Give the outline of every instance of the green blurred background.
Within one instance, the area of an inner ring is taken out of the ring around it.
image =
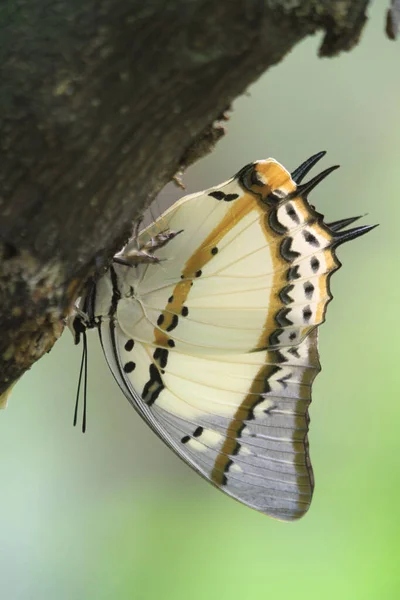
[[[398,323],[400,188],[400,42],[394,43],[383,36],[385,2],[375,3],[359,48],[332,60],[316,59],[319,36],[303,42],[286,60],[260,79],[234,107],[227,134],[214,153],[192,168],[185,177],[188,193],[222,182],[251,160],[272,156],[291,169],[321,148],[329,151],[320,168],[339,163],[343,166],[313,193],[313,201],[329,220],[367,213],[364,223],[380,223],[380,228],[338,251],[344,267],[332,280],[335,299],[328,309],[328,320],[319,333],[323,370],[314,386],[310,443],[316,483],[313,505],[304,520],[290,524],[274,521],[227,498],[198,477],[160,442],[129,406],[106,367],[95,331],[90,336],[89,418],[86,436],[71,425],[80,358],[69,333],[17,384],[6,411],[0,414],[1,443],[0,598],[13,599],[99,600],[113,598],[195,600],[202,598],[390,599],[400,598],[399,505],[400,483],[399,438],[400,416]],[[169,185],[159,202],[170,203],[180,194]]]

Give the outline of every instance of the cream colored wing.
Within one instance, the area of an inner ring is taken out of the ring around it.
[[[248,505],[274,517],[287,520],[296,519],[305,513],[311,501],[313,481],[307,443],[308,407],[311,400],[311,384],[319,368],[316,327],[324,320],[326,307],[330,299],[329,276],[340,266],[333,250],[337,244],[368,231],[368,227],[339,232],[341,225],[328,226],[307,200],[307,194],[332,168],[302,186],[298,183],[321,155],[316,155],[296,171],[293,177],[274,160],[260,161],[246,167],[233,179],[220,186],[178,202],[141,236],[145,243],[162,227],[183,231],[157,253],[161,263],[132,267],[114,264],[112,273],[114,307],[108,319],[102,319],[100,331],[105,354],[116,379],[133,405],[164,441],[196,470],[225,492]]]

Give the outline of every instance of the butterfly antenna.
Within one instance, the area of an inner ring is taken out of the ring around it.
[[[78,409],[79,403],[80,392],[81,388],[82,378],[85,362],[85,341],[83,344],[81,362],[78,383],[76,397],[75,407],[74,411],[73,426],[76,426],[77,422]],[[82,334],[83,336],[84,341],[86,337],[85,332],[84,331]]]
[[[85,433],[86,429],[87,415],[87,391],[88,369],[88,360],[87,343],[86,332],[84,332],[83,336],[84,358],[85,356],[84,367],[84,393],[83,406],[82,429],[82,433]]]
[[[88,371],[87,342],[86,333],[84,330],[82,333],[83,342],[82,355],[79,376],[76,398],[73,421],[73,426],[76,426],[77,422],[79,402],[80,395],[82,383],[82,376],[83,378],[83,409],[82,428],[82,432],[85,433],[86,429],[87,398],[87,385]]]

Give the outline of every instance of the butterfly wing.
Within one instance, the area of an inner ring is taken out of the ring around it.
[[[157,434],[182,458],[204,477],[233,497],[258,510],[277,518],[289,520],[299,517],[308,509],[312,497],[313,479],[308,453],[307,431],[309,421],[307,411],[311,398],[311,383],[319,369],[315,333],[310,334],[300,345],[280,351],[261,351],[253,354],[223,355],[189,355],[174,351],[163,354],[158,349],[140,342],[132,342],[117,323],[104,322],[101,327],[101,341],[112,371],[128,399]]]
[[[119,265],[112,266],[110,281],[99,284],[98,296],[102,297],[101,286],[113,289],[112,307],[99,326],[103,348],[113,374],[131,403],[159,436],[182,458],[203,476],[231,496],[271,516],[285,520],[300,518],[307,510],[312,497],[313,477],[308,451],[308,406],[311,400],[311,385],[319,369],[316,326],[323,321],[329,299],[329,276],[339,265],[332,248],[339,238],[308,203],[306,196],[281,165],[270,159],[249,165],[234,178],[218,187],[184,199],[176,204],[141,236],[142,241],[147,244],[161,227],[184,231],[157,253],[161,264],[140,265],[135,268]]]

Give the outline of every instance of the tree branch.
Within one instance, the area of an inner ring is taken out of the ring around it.
[[[231,3],[212,0],[60,0],[50,3],[37,0],[19,0],[1,11],[0,172],[0,394],[51,347],[62,331],[64,319],[86,278],[95,269],[104,269],[112,256],[128,238],[132,222],[179,169],[210,150],[222,132],[212,124],[241,92],[270,66],[278,62],[300,39],[321,29],[326,33],[319,53],[328,56],[350,48],[357,42],[366,18],[367,0],[326,1],[312,0],[239,0]]]

